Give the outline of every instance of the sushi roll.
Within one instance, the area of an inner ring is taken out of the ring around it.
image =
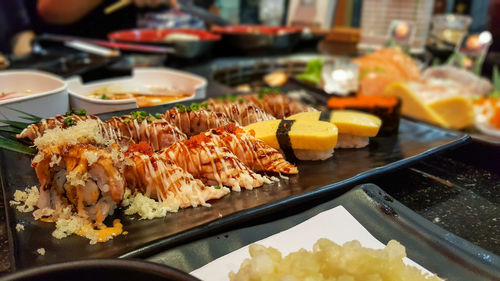
[[[275,149],[281,149],[288,161],[301,160],[325,160],[329,158],[333,155],[333,151],[337,143],[338,131],[337,127],[333,124],[328,122],[320,121],[290,120],[269,120],[248,125],[244,129],[257,138],[262,140]]]
[[[361,111],[372,114],[378,117],[382,120],[382,125],[380,129],[379,135],[390,135],[398,133],[399,124],[401,117],[401,101],[399,98],[391,96],[374,96],[358,95],[354,97],[333,97],[328,100],[327,104],[330,109],[337,110],[349,109]]]
[[[320,112],[304,112],[293,115],[287,118],[289,120],[295,120],[316,121],[318,120],[332,123],[338,127],[338,139],[336,148],[359,148],[368,145],[369,141],[369,137],[373,137],[376,136],[381,126],[382,122],[378,117],[371,114],[361,112],[352,110],[334,110],[336,111]]]
[[[297,174],[298,170],[297,167],[285,160],[281,153],[277,150],[273,148],[263,141],[256,138],[245,131],[240,127],[233,123],[216,129],[212,129],[208,134],[210,134],[219,146],[225,146],[241,160],[246,165],[252,170],[256,172],[268,172],[290,174]]]

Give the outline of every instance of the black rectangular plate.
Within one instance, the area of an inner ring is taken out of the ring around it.
[[[186,272],[190,272],[216,259],[240,248],[290,228],[322,212],[341,205],[363,225],[372,235],[385,244],[390,240],[394,239],[400,242],[405,246],[408,257],[432,272],[447,280],[463,281],[474,280],[496,280],[500,274],[500,257],[493,254],[484,249],[474,245],[433,224],[394,199],[377,186],[372,184],[365,184],[356,187],[343,195],[306,211],[274,221],[249,227],[238,229],[185,244],[148,258],[148,260],[174,267]]]
[[[23,214],[8,206],[8,201],[12,199],[15,190],[38,184],[35,174],[30,165],[30,157],[9,151],[0,150],[2,185],[5,197],[8,223],[12,238],[13,269],[18,269],[57,262],[89,258],[130,257],[144,257],[181,243],[190,241],[197,237],[206,236],[211,232],[238,223],[257,218],[267,213],[303,203],[330,194],[340,194],[368,177],[380,174],[408,164],[436,152],[468,142],[469,136],[459,134],[416,122],[401,120],[399,135],[373,138],[369,146],[362,149],[353,149],[337,150],[332,158],[326,161],[314,161],[298,163],[299,175],[284,179],[279,183],[268,185],[252,191],[234,192],[218,201],[212,202],[212,208],[199,207],[181,210],[177,213],[168,214],[164,219],[144,220],[122,215],[119,210],[109,219],[120,218],[128,235],[116,237],[114,240],[90,246],[87,239],[75,236],[60,240],[50,237],[55,227],[51,224],[33,220],[31,214]],[[165,105],[144,109],[150,112],[163,112],[173,105]],[[17,233],[14,226],[19,222],[25,225],[25,230]],[[100,116],[105,119],[113,115],[127,114],[128,110]],[[46,256],[41,256],[36,253],[37,248],[46,248]]]

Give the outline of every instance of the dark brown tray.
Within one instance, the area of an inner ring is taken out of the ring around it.
[[[371,176],[383,174],[423,158],[436,152],[459,146],[471,140],[468,136],[444,130],[428,125],[402,119],[398,135],[374,138],[368,147],[355,150],[348,149],[336,151],[333,158],[322,162],[304,162],[298,163],[300,173],[276,184],[270,185],[251,191],[234,192],[212,204],[211,208],[200,207],[187,209],[167,215],[164,219],[144,220],[122,215],[118,210],[112,218],[120,218],[128,235],[120,236],[109,242],[96,245],[89,245],[86,239],[75,236],[60,240],[51,237],[54,225],[33,220],[31,214],[20,213],[8,205],[16,189],[38,184],[28,156],[4,150],[0,150],[1,180],[6,206],[9,230],[11,237],[11,254],[13,269],[18,269],[65,261],[94,258],[131,257],[146,257],[170,247],[201,237],[206,236],[215,231],[288,208],[292,208],[321,197],[338,195]],[[147,108],[148,112],[162,112],[172,105]],[[17,233],[14,226],[20,222],[25,225],[25,230]],[[37,255],[36,250],[43,247],[47,250],[45,256]],[[103,119],[109,118],[112,114],[101,115]],[[121,112],[116,114],[124,114],[129,112]]]

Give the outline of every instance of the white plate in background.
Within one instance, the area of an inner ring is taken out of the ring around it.
[[[60,114],[64,114],[69,108],[67,85],[65,81],[55,75],[40,71],[30,70],[12,70],[7,71],[0,71],[0,92],[30,92],[30,94],[24,96],[7,99],[0,101],[0,119],[25,122],[27,121],[18,117],[22,114],[8,108],[20,110],[37,116],[43,118],[51,117]]]
[[[132,109],[138,108],[137,103],[135,99],[110,100],[105,100],[88,97],[87,96],[96,90],[104,88],[121,89],[127,92],[136,91],[148,93],[144,91],[152,88],[173,89],[188,93],[190,96],[185,98],[176,100],[168,103],[205,98],[206,94],[207,81],[203,77],[189,73],[181,71],[164,68],[135,68],[131,77],[123,77],[97,81],[85,84],[83,84],[80,78],[68,79],[68,83],[69,101],[72,109],[86,109],[88,114],[96,114],[121,110]],[[151,94],[159,95],[154,93]]]

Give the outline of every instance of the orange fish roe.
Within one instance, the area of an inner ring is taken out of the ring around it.
[[[209,140],[209,139],[205,133],[201,133],[188,139],[189,140],[184,141],[184,144],[189,148],[194,148],[198,147]]]
[[[139,142],[138,144],[130,145],[128,149],[129,152],[137,152],[148,155],[148,156],[152,156],[154,152],[153,148],[146,142]]]
[[[355,97],[333,97],[329,99],[327,104],[330,108],[334,109],[357,108],[362,108],[385,107],[390,108],[396,106],[399,100],[395,97],[367,96],[369,95],[358,95]]]
[[[494,112],[490,119],[489,120],[490,124],[496,127],[496,128],[500,128],[500,107],[496,106],[498,107],[495,107]]]
[[[231,123],[227,125],[222,127],[217,128],[215,131],[216,134],[221,135],[225,133],[227,133],[235,135],[239,138],[240,138],[241,134],[246,134],[246,132],[240,127],[234,123]]]

